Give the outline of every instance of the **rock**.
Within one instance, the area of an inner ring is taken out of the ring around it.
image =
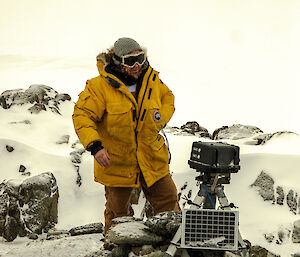
[[[101,249],[97,251],[84,256],[85,257],[113,257],[112,252],[107,250]]]
[[[142,221],[136,221],[132,222],[127,222],[118,224],[111,228],[110,229],[106,237],[109,241],[113,243],[118,245],[123,244],[128,244],[133,246],[144,245],[154,245],[159,243],[163,241],[162,237],[151,232],[147,230],[148,227],[144,225]]]
[[[133,188],[131,192],[130,201],[131,204],[138,204],[141,191],[141,190],[140,186],[139,188]]]
[[[154,233],[168,239],[172,239],[175,234],[177,231],[181,223],[181,213],[173,211],[169,211],[171,212],[164,212],[152,217],[148,218],[145,223],[146,226],[149,227],[149,230]]]
[[[20,165],[19,170],[19,172],[23,173],[24,171],[25,173],[26,167],[24,165]]]
[[[259,246],[252,246],[249,250],[249,257],[281,257],[276,255],[275,255],[264,248]]]
[[[276,193],[278,194],[276,201],[277,204],[279,205],[283,205],[284,199],[285,195],[284,197],[284,192],[282,187],[280,186],[279,185],[276,189]]]
[[[128,256],[128,254],[129,254],[131,250],[131,246],[126,244],[122,244],[112,249],[111,254],[112,252],[112,257],[121,257]]]
[[[54,89],[50,87],[45,85],[38,84],[36,85],[32,85],[26,90],[22,89],[8,90],[3,92],[0,96],[0,103],[3,109],[8,109],[14,105],[20,105],[29,104],[32,106],[27,109],[33,114],[37,114],[43,110],[45,111],[48,109],[56,113],[60,114],[59,109],[59,104],[64,101],[71,101],[71,97],[66,94],[58,94]]]
[[[27,237],[32,240],[37,240],[38,239],[38,235],[36,233],[32,233]]]
[[[6,145],[6,150],[9,152],[13,152],[14,150],[14,148],[12,146]]]
[[[250,140],[247,144],[260,144],[265,135],[264,135],[262,130],[257,127],[253,126],[237,124],[235,124],[229,127],[227,125],[217,129],[213,132],[212,139],[215,140],[227,139],[234,140],[244,139],[246,138]],[[253,141],[252,143],[251,141],[251,137]]]
[[[288,131],[280,131],[270,134],[265,135],[265,136],[261,142],[262,145],[266,144],[266,143],[272,139],[279,137],[283,135],[291,135],[289,134],[297,135],[296,133]]]
[[[102,233],[104,231],[104,227],[102,223],[93,223],[91,224],[90,224],[73,228],[69,230],[69,232],[71,235],[72,236],[88,234],[97,233]]]
[[[56,144],[68,144],[69,142],[69,140],[70,136],[68,135],[65,135],[61,136],[61,137],[57,142],[56,140]]]
[[[7,217],[4,226],[4,228],[3,237],[9,242],[13,241],[17,236],[20,228],[18,223],[14,217],[8,216]]]
[[[58,230],[54,228],[50,229],[47,233],[47,235],[46,239],[48,240],[59,239],[61,238],[70,236],[70,234],[68,230]]]
[[[72,163],[79,164],[81,163],[82,155],[85,151],[85,149],[81,149],[77,150],[70,152],[71,159]]]
[[[274,242],[272,241],[276,238],[275,237],[272,233],[268,233],[264,235],[265,238],[268,243]]]
[[[76,164],[73,164],[73,165],[75,169],[77,174],[76,183],[79,187],[82,185],[82,178],[79,171],[80,170],[80,166]]]
[[[146,199],[145,204],[143,208],[141,213],[141,217],[146,217],[148,218],[153,216],[154,214],[153,208],[152,207],[148,200],[147,201]]]
[[[62,102],[67,101],[71,101],[71,99],[70,95],[66,94],[57,94],[54,99],[57,103],[61,101],[64,101]]]
[[[183,125],[179,128],[186,132],[190,133],[194,135],[197,133],[200,137],[211,137],[207,129],[201,126],[195,121],[190,121]]]
[[[55,223],[57,223],[57,207],[59,194],[58,193],[58,189],[55,178],[52,173],[48,172],[26,179],[21,185],[19,191],[19,201],[22,214],[23,220],[28,230],[34,233],[41,234],[44,229],[48,229],[54,226]]]
[[[140,252],[139,251],[139,255],[143,256],[148,255],[154,252],[156,250],[152,247],[154,246],[149,245],[151,246],[143,246]]]
[[[112,221],[112,225],[116,225],[118,224],[130,222],[134,222],[138,221],[139,222],[143,220],[135,217],[129,216],[124,216],[122,217],[114,218]]]
[[[282,244],[285,237],[288,237],[289,234],[289,230],[286,236],[286,231],[285,231],[281,229],[280,229],[277,234],[278,234],[278,244]]]
[[[18,123],[23,124],[29,125],[32,124],[30,120],[22,120],[24,121],[15,122],[11,122],[8,124],[20,124]]]
[[[76,140],[73,144],[72,142],[71,148],[75,149],[78,148],[82,149],[83,147],[80,141],[78,140]]]
[[[44,104],[35,103],[37,104],[35,104],[31,107],[27,109],[29,110],[31,114],[37,114],[41,112],[42,111],[46,111],[46,108]]]
[[[8,241],[14,240],[19,233],[23,234],[22,231],[22,225],[20,221],[20,211],[18,207],[18,192],[19,186],[9,181],[0,183],[0,234]]]
[[[259,194],[261,195],[265,202],[266,201],[270,201],[274,202],[275,201],[274,190],[274,182],[273,178],[269,176],[266,172],[262,171],[255,181],[251,186],[252,187],[257,187],[258,189]]]
[[[154,246],[148,245],[143,245],[145,246],[132,247],[131,250],[135,255],[142,256],[147,255],[155,251],[156,250],[152,247]]]
[[[300,243],[300,220],[296,220],[293,225],[292,240],[293,243]]]
[[[292,211],[295,215],[297,211],[297,193],[294,193],[293,189],[292,191],[291,189],[287,195],[287,205],[289,206],[291,213]]]

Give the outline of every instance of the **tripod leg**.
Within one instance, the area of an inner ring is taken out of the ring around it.
[[[170,243],[171,243],[168,248],[166,252],[164,253],[164,257],[169,257],[174,256],[177,250],[177,246],[179,246],[179,244],[181,237],[181,229],[182,225],[180,225],[175,235]]]
[[[179,247],[180,243],[181,235],[181,231],[182,225],[180,225],[167,250],[164,254],[164,257],[169,257],[174,256],[177,250],[177,244]],[[201,188],[194,199],[193,204],[194,202],[196,206],[199,206],[205,201],[206,197],[206,193],[204,188],[202,186]],[[186,253],[187,255],[187,251],[185,251]],[[190,204],[189,209],[191,206]]]
[[[222,186],[217,186],[215,190],[221,207],[225,207],[223,209],[227,210],[231,210],[231,207],[230,209],[229,204],[230,204],[224,192],[224,187]],[[238,238],[239,244],[240,244],[242,249],[246,249],[246,245],[243,239],[242,238],[240,231],[238,231]]]

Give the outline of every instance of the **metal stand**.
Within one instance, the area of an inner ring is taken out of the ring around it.
[[[221,184],[229,184],[230,178],[230,173],[204,173],[195,179],[201,183],[198,193],[193,201],[189,200],[186,202],[191,206],[195,206],[200,209],[215,209],[216,203],[216,199],[218,199],[220,206],[221,210],[230,210],[235,205],[230,204],[224,192],[224,186]],[[181,224],[175,235],[170,243],[170,245],[164,255],[164,257],[169,257],[174,256],[176,252],[180,247],[181,233],[182,226]],[[246,256],[246,245],[239,231],[238,234],[238,239],[239,247],[242,251],[242,256]],[[183,249],[184,253],[183,256],[189,256],[186,249]]]

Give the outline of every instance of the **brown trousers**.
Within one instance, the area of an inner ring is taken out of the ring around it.
[[[143,191],[146,198],[152,206],[154,214],[155,215],[161,212],[168,211],[181,211],[178,202],[177,189],[170,174],[167,175],[155,183],[151,187],[147,187],[147,186],[142,175],[140,177],[141,187]],[[130,204],[130,199],[132,188],[126,187],[111,187],[105,186],[106,208],[104,212],[105,220],[104,236],[108,231],[114,218],[125,216],[133,216],[133,211]]]

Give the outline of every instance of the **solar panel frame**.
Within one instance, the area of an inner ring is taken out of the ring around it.
[[[184,209],[182,215],[182,223],[181,244],[181,248],[198,249],[226,250],[230,250],[234,251],[238,250],[238,229],[239,215],[238,211],[225,210],[203,209]]]

